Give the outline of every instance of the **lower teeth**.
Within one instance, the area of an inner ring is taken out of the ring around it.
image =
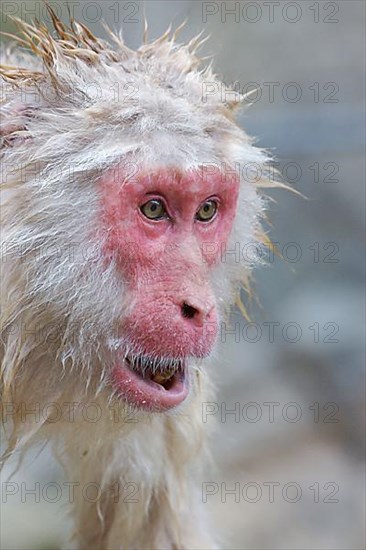
[[[150,370],[150,377],[152,381],[156,383],[161,385],[165,384],[172,379],[177,369],[172,367],[170,368],[168,367],[164,369],[164,372],[158,372],[154,374]],[[131,368],[141,373],[144,378],[148,377],[149,369],[143,370],[143,372],[140,371],[140,368],[136,368],[138,361],[133,361],[128,357],[126,357],[126,361]],[[142,366],[141,364],[140,362],[140,366]]]
[[[170,369],[163,373],[157,373],[154,375],[153,375],[151,379],[155,382],[159,384],[163,384],[169,381],[174,375],[176,371],[174,370],[176,369]]]
[[[171,375],[167,376],[161,375],[162,374],[158,374],[153,377],[152,378],[153,381],[159,384],[162,384],[167,382],[171,377]]]

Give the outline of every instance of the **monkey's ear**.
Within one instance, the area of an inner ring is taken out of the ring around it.
[[[36,108],[19,102],[10,102],[2,107],[0,111],[0,143],[1,149],[12,147],[24,142],[24,140],[30,137],[28,129],[28,125],[32,117],[34,119]]]

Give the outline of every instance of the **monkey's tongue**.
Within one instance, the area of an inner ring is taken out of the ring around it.
[[[144,409],[156,411],[162,411],[170,409],[180,404],[187,396],[189,391],[185,365],[182,363],[179,369],[165,369],[154,374],[150,368],[146,368],[142,371],[131,366],[131,362],[125,359],[121,364],[115,367],[112,374],[113,382],[121,397],[133,405]]]

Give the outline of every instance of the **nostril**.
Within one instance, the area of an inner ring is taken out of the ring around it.
[[[184,302],[181,307],[182,316],[189,319],[193,319],[199,312],[196,308]]]

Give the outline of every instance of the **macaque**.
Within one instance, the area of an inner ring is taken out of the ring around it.
[[[260,188],[274,185],[269,175],[269,159],[234,121],[243,98],[219,81],[210,66],[203,68],[197,53],[200,38],[180,46],[171,30],[151,43],[146,38],[136,52],[126,47],[120,35],[109,32],[110,41],[97,39],[88,28],[72,19],[64,24],[50,8],[54,28],[17,21],[21,34],[16,47],[9,46],[2,51],[1,126],[2,191],[1,378],[3,421],[9,443],[3,459],[23,451],[36,442],[50,441],[72,484],[71,515],[76,527],[68,544],[80,549],[208,549],[223,545],[206,515],[199,479],[207,462],[207,426],[202,420],[202,404],[214,397],[209,365],[219,349],[219,324],[228,318],[230,307],[240,304],[241,289],[246,288],[259,249],[266,239],[261,226],[266,204]],[[84,487],[96,487],[96,498],[85,498]]]

